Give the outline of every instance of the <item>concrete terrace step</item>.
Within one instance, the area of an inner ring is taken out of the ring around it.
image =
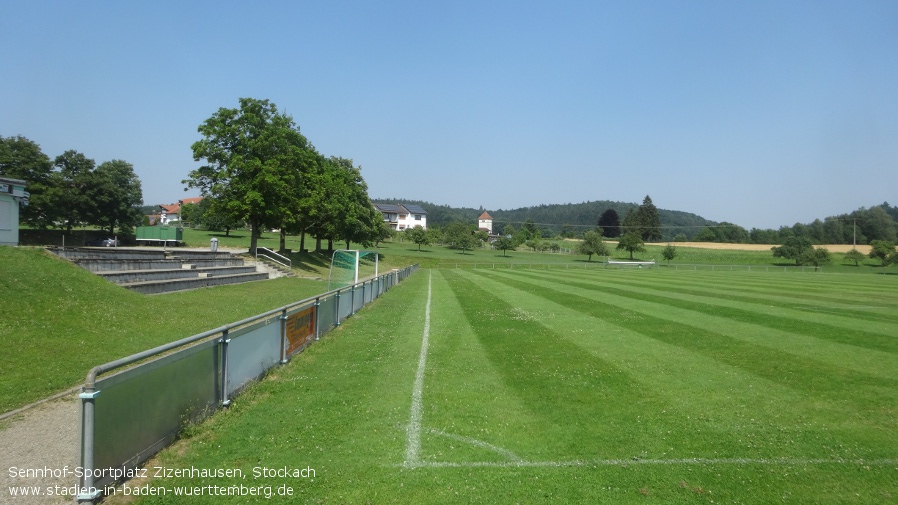
[[[50,247],[48,250],[61,257],[68,259],[93,259],[116,260],[161,260],[166,259],[166,252],[140,249],[132,249],[120,247],[113,248],[101,247],[82,247],[68,248]]]
[[[261,272],[255,265],[246,265],[243,259],[226,252],[216,252],[200,250],[161,251],[152,249],[128,248],[79,247],[75,248],[47,248],[52,252],[110,281],[128,289],[142,293],[151,294],[269,279],[270,275],[266,272]]]
[[[172,269],[181,268],[183,262],[177,259],[116,259],[94,258],[78,258],[71,260],[76,264],[89,271],[97,273],[101,272],[135,270]]]
[[[193,269],[182,268],[174,269],[159,269],[112,271],[95,272],[100,276],[111,282],[122,285],[136,282],[166,280],[241,274],[258,272],[254,266],[225,266],[223,267],[197,268]]]
[[[145,294],[155,294],[222,285],[248,282],[262,280],[267,280],[269,277],[267,273],[246,273],[248,274],[225,275],[206,277],[199,277],[180,279],[161,280],[129,283],[124,283],[120,285],[134,291]]]

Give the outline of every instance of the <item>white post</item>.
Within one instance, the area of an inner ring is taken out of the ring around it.
[[[379,257],[379,253],[375,253],[375,279],[378,275]]]
[[[359,262],[360,252],[361,251],[356,250],[355,253],[355,264],[354,281],[354,285],[358,283]]]

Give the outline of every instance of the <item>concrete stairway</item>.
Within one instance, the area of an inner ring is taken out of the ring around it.
[[[245,266],[243,260],[227,252],[219,252],[188,250],[165,251],[156,249],[81,247],[77,248],[47,248],[52,252],[118,285],[141,293],[152,294],[269,279],[269,273],[260,271],[254,266]]]

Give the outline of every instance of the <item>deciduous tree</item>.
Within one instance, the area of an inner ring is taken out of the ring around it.
[[[890,264],[895,255],[896,251],[894,242],[883,240],[873,240],[871,243],[871,250],[869,253],[869,258],[879,260],[882,266],[886,266]]]
[[[197,128],[203,138],[191,145],[195,161],[205,160],[206,164],[192,171],[184,182],[188,188],[199,188],[204,196],[214,196],[213,207],[235,219],[245,220],[251,227],[250,251],[255,252],[261,231],[265,228],[279,226],[291,218],[296,206],[295,189],[301,176],[300,161],[307,158],[305,151],[311,147],[305,137],[301,134],[290,116],[279,113],[275,105],[267,100],[240,98],[240,108],[232,109],[221,108]]]
[[[600,231],[594,231],[590,230],[583,234],[583,239],[578,246],[577,250],[579,254],[584,254],[588,256],[588,261],[591,261],[592,255],[604,256],[608,255],[608,247],[602,239],[602,235]]]
[[[662,251],[662,255],[663,259],[667,260],[669,267],[670,261],[674,259],[677,255],[677,251],[676,247],[669,243]]]
[[[90,222],[108,229],[110,234],[114,234],[117,226],[123,231],[128,232],[135,226],[139,225],[142,216],[139,207],[143,204],[142,196],[141,183],[130,163],[122,160],[112,160],[99,165],[92,175],[90,184],[86,191],[88,199],[92,204],[90,211]]]
[[[53,207],[52,213],[54,220],[64,225],[66,232],[70,233],[73,227],[87,222],[94,213],[93,204],[90,200],[88,189],[93,182],[91,179],[95,168],[95,161],[74,150],[69,150],[55,158],[54,166],[59,170],[51,175],[52,179],[50,195]]]
[[[418,250],[421,251],[421,247],[425,245],[429,245],[431,237],[424,228],[419,225],[412,228],[410,228],[404,231],[405,236],[409,238],[413,243],[417,244],[419,248]]]
[[[775,246],[771,248],[774,257],[781,257],[795,260],[795,265],[800,265],[803,257],[806,257],[808,251],[813,249],[813,245],[809,239],[805,237],[792,236],[787,238],[781,246]]]
[[[51,193],[54,180],[52,176],[53,164],[48,156],[42,152],[38,144],[22,136],[14,137],[0,137],[0,176],[26,181],[26,189],[30,194],[29,204],[21,212],[20,218],[22,222],[34,226],[44,228],[53,224],[53,211],[54,207]]]
[[[843,256],[846,261],[853,261],[855,264],[855,266],[859,266],[859,262],[864,260],[866,256],[862,253],[856,249],[852,249],[843,255]]]
[[[460,249],[464,252],[468,249],[473,249],[476,245],[477,240],[474,234],[474,229],[473,225],[458,221],[455,221],[446,226],[443,232],[443,241],[451,248]]]
[[[636,231],[627,231],[620,239],[616,248],[619,250],[625,250],[629,252],[630,260],[634,260],[634,252],[645,252],[644,242],[641,236]]]

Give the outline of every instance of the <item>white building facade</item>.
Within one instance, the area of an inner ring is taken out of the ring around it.
[[[384,222],[388,223],[391,229],[399,231],[420,226],[424,229],[428,229],[426,220],[427,212],[421,206],[410,204],[387,204],[375,203],[374,206],[384,216]]]

